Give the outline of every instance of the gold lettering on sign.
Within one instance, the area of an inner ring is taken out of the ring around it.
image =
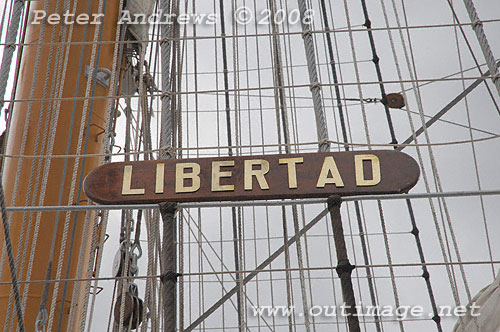
[[[131,165],[128,165],[124,166],[123,178],[122,187],[122,195],[144,195],[145,193],[145,189],[131,189],[131,182],[133,166]]]
[[[199,164],[195,163],[176,163],[176,182],[175,189],[176,193],[188,193],[195,192],[200,189],[200,179],[199,175],[201,169]],[[191,186],[185,186],[185,179],[191,179],[192,181]],[[192,172],[188,173],[185,172],[186,169],[192,169]]]
[[[255,176],[261,189],[264,190],[268,190],[269,186],[265,178],[265,174],[269,172],[270,167],[269,166],[269,161],[260,159],[253,160],[245,160],[244,165],[244,190],[253,190],[253,176]],[[253,166],[260,166],[260,169],[253,169]]]
[[[216,161],[212,162],[212,178],[211,191],[234,191],[234,185],[220,185],[220,178],[228,178],[232,176],[232,171],[221,171],[220,167],[225,167],[234,166],[234,160],[229,160],[225,161]]]
[[[279,164],[282,165],[287,164],[288,166],[288,179],[289,189],[294,189],[298,188],[297,179],[296,168],[296,164],[299,164],[304,162],[303,157],[297,157],[295,158],[283,158],[279,159]]]
[[[358,186],[374,186],[381,182],[380,162],[379,159],[376,155],[370,154],[364,154],[362,155],[355,155],[355,162],[356,184]],[[372,179],[370,180],[365,179],[364,170],[364,161],[371,161],[372,175]]]
[[[166,166],[162,163],[158,163],[156,167],[156,178],[155,193],[158,194],[163,194],[164,192],[164,166]]]
[[[316,187],[319,188],[324,188],[326,184],[335,184],[336,188],[344,187],[344,183],[336,165],[334,158],[331,156],[327,156],[324,160],[320,175],[318,179]],[[331,173],[331,177],[329,176]]]

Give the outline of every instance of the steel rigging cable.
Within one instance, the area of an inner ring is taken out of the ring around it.
[[[406,202],[412,227],[411,232],[415,239],[420,260],[423,263],[422,268],[423,272],[422,277],[425,281],[432,308],[433,314],[432,320],[436,323],[437,331],[442,332],[442,329],[435,298],[432,286],[430,280],[430,274],[425,264],[425,258],[421,242],[419,235],[419,231],[413,209],[410,199],[406,199]],[[392,142],[393,144],[397,144],[397,141],[393,126],[392,119],[388,105],[386,101],[387,97],[385,90],[380,64],[380,59],[378,56],[371,27],[371,23],[365,0],[361,0],[365,21],[364,26],[366,27],[369,39],[373,58],[372,60],[375,66],[379,82],[379,86],[385,111]]]
[[[330,65],[334,81],[335,92],[336,96],[342,133],[344,142],[348,143],[347,131],[346,127],[344,114],[342,104],[343,98],[341,97],[340,90],[338,83],[338,77],[330,33],[330,30],[325,0],[321,0],[321,6],[323,19],[324,29],[326,32],[327,45],[330,58]],[[361,212],[359,202],[354,201],[357,222],[360,235],[361,246],[362,246],[363,257],[365,265],[369,265],[369,261],[367,245],[364,228],[361,217]],[[375,290],[371,269],[366,267],[366,272],[370,295],[370,299],[373,306],[377,305]],[[374,319],[377,332],[381,332],[380,319],[376,313]],[[349,146],[345,144],[344,149],[349,152]]]
[[[232,131],[231,127],[230,104],[229,87],[228,66],[227,53],[226,38],[221,38],[222,47],[223,67],[223,71],[225,95],[226,126],[227,127],[228,155],[233,156],[232,145]],[[233,239],[235,270],[240,271],[239,252],[238,244],[239,240],[239,235],[236,208],[232,206],[231,210],[232,216],[232,223]],[[240,287],[236,293],[237,297],[238,323],[239,332],[243,332],[243,323],[244,315],[242,311],[241,293],[241,289]],[[220,0],[219,3],[221,31],[221,36],[224,37],[226,36],[224,8],[223,0]],[[236,275],[237,286],[241,285],[241,276],[239,272]]]

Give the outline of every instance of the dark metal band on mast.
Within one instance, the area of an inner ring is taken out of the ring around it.
[[[357,314],[356,304],[352,282],[351,275],[352,272],[355,267],[351,265],[348,256],[345,241],[340,209],[342,201],[341,196],[330,196],[328,199],[328,208],[330,213],[338,263],[337,264],[336,270],[341,282],[342,292],[344,303],[345,313],[347,317],[349,332],[360,332],[359,320]]]
[[[177,209],[177,204],[168,202],[159,204],[159,208],[163,224],[163,237],[161,263],[161,277],[163,304],[164,308],[163,327],[165,332],[175,332],[177,328],[177,278],[179,275],[177,272],[177,249],[176,251],[177,239],[176,235],[177,227],[177,221],[175,216]]]

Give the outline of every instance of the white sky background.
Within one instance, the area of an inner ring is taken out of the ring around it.
[[[410,30],[418,79],[439,78],[461,71],[453,27]],[[183,100],[183,139],[185,146],[214,146],[226,144],[224,96],[193,94]],[[463,261],[486,261],[489,257],[479,197],[446,199],[450,216]],[[263,98],[256,97],[259,91],[253,90],[251,95],[231,96],[231,109],[238,100],[241,118],[240,133],[241,145],[278,143],[273,90],[263,90]],[[268,209],[243,210],[245,242],[245,269],[250,270],[266,258],[268,249],[272,251],[282,244],[282,231],[281,209]],[[237,54],[240,88],[252,87],[263,86],[273,86],[269,37],[259,37],[257,53],[255,38],[242,39],[236,44],[228,39],[230,87],[235,85],[233,54]],[[443,191],[478,190],[471,144],[433,147]],[[232,239],[230,210],[190,211],[194,220],[184,224],[185,242],[193,242],[199,230],[196,226],[201,217],[201,228],[229,269],[233,269]],[[393,264],[419,262],[405,203],[400,201],[382,203],[388,235]],[[184,72],[193,73],[195,60],[198,67],[198,90],[223,89],[220,41],[209,40],[197,42],[198,55],[195,59],[193,42],[187,43]],[[500,135],[500,118],[483,84],[467,97],[469,116],[464,102],[454,107],[443,119],[466,125],[469,117],[473,127]],[[296,139],[300,142],[317,141],[312,104],[308,87],[286,90],[289,117],[296,116]],[[185,279],[185,326],[218,299],[222,291],[215,277],[206,277],[203,284],[198,284],[198,278]],[[452,23],[452,16],[446,0],[411,0],[405,2],[410,27]],[[396,268],[398,295],[402,305],[422,305],[430,313],[429,300],[419,267]],[[413,200],[414,209],[427,262],[444,262],[428,200]],[[498,139],[475,144],[482,190],[500,189],[500,164]],[[284,66],[293,64],[294,68],[285,70],[285,83],[291,85],[309,84],[301,35],[296,35],[282,42]],[[432,116],[463,90],[462,81],[435,82],[420,89],[424,114]],[[387,264],[387,254],[381,231],[380,217],[375,201],[363,204],[364,220],[369,239],[372,264]],[[309,267],[331,266],[336,264],[335,254],[324,234],[331,234],[326,222],[321,222],[308,234]],[[335,275],[335,301],[330,271],[310,272],[311,286],[307,289],[310,304],[329,305],[341,302],[339,282]],[[223,269],[208,244],[185,244],[185,272],[212,271],[206,258],[200,259],[200,247],[204,250],[216,270]],[[372,143],[388,143],[390,139],[382,105],[366,103],[365,110]],[[500,233],[498,197],[484,197],[485,211],[494,260],[500,260]],[[376,31],[374,35],[384,79],[391,82],[398,79],[387,31]],[[366,32],[355,32],[354,43],[362,82],[376,80],[373,63],[364,61],[372,59]],[[336,60],[341,64],[342,82],[356,82],[348,33],[335,33],[337,49]],[[343,208],[346,233],[355,235],[348,238],[349,252],[353,264],[362,265],[363,261],[353,204],[346,204]],[[428,130],[432,143],[470,140],[470,134],[467,129],[449,123],[437,122]],[[446,270],[440,266],[429,268],[437,302],[441,305],[454,305]],[[111,276],[110,264],[118,247],[119,215],[112,213],[107,233],[111,236],[106,244],[101,276]],[[285,282],[273,281],[273,296],[267,281],[258,282],[260,305],[286,305]],[[491,265],[465,266],[468,284],[473,295],[493,280]],[[352,142],[366,143],[361,106],[354,101],[346,108]],[[101,283],[104,290],[98,297],[97,309],[94,313],[93,331],[103,331],[102,322],[107,322],[113,283]],[[374,269],[379,299],[381,305],[394,305],[394,297],[388,269]],[[334,118],[334,89],[324,88],[323,94],[330,139],[340,141],[338,118]],[[407,113],[401,110],[391,110],[397,137],[401,143],[411,134]],[[321,82],[332,82],[324,41],[320,34],[316,40]],[[500,2],[493,0],[474,1],[481,19],[499,19]],[[369,305],[369,295],[364,270],[358,268],[354,281],[357,300]],[[483,24],[496,59],[500,57],[499,22]],[[343,1],[334,0],[332,4],[333,26],[339,28],[347,25]],[[373,28],[385,26],[379,1],[367,1]],[[348,1],[351,24],[356,27],[364,22],[359,1]],[[393,35],[404,79],[410,79],[397,29]],[[459,32],[458,44],[464,68],[474,67],[474,62]],[[434,322],[405,322],[406,331],[435,331]],[[464,26],[465,31],[480,64],[484,59],[470,26]],[[427,148],[423,148],[424,167],[432,190],[436,192]],[[297,273],[292,273],[295,306],[301,308],[300,286]],[[364,98],[380,98],[378,86],[361,85]],[[224,309],[225,326],[235,326],[235,313],[229,303]],[[220,309],[206,323],[207,328],[220,328],[223,320]],[[197,2],[198,13],[211,13],[215,10],[211,1]],[[468,303],[459,269],[455,269],[462,304]],[[461,1],[454,1],[461,22],[470,22]],[[343,93],[346,98],[359,98],[358,86],[346,86]],[[409,110],[418,112],[415,94],[413,90],[407,92]],[[183,78],[184,91],[195,91],[193,75]],[[247,289],[248,296],[257,304],[256,283],[250,283]],[[305,208],[305,222],[309,221],[322,206]],[[318,1],[312,1],[316,11],[315,29],[322,29]],[[213,27],[198,27],[198,35],[214,36]],[[445,212],[435,199],[436,211],[440,227]],[[386,84],[386,92],[400,92],[400,84]],[[445,331],[451,330],[455,320],[448,318],[442,322]],[[423,178],[411,192],[426,192]],[[296,248],[290,248],[292,267],[297,267]],[[397,323],[386,323],[385,331],[399,331]],[[321,324],[317,321],[317,331],[331,331],[331,326]],[[248,315],[248,325],[266,324]],[[287,330],[287,319],[283,318],[276,323],[284,325],[276,331]],[[410,147],[404,151],[417,159],[416,148]],[[421,126],[420,116],[411,115],[417,129]],[[287,210],[289,233],[293,228],[291,212]],[[268,242],[252,238],[267,238],[267,226],[273,238]],[[478,77],[477,69],[465,73],[465,77]],[[233,282],[226,276],[224,280],[226,289],[233,287]],[[146,256],[141,261],[141,275],[146,272]],[[263,149],[255,148],[242,153],[260,154]],[[392,1],[384,0],[388,12],[392,14]],[[284,262],[281,257],[272,268],[283,268]],[[488,81],[496,101],[500,101],[494,86]],[[298,331],[303,331],[302,318],[297,317]],[[266,7],[266,1],[257,1],[258,10]],[[481,138],[489,135],[474,131],[474,138]],[[297,6],[295,1],[287,1],[288,5],[292,11]],[[118,131],[117,144],[123,145],[123,136]],[[285,278],[283,273],[273,273],[273,279]],[[391,27],[396,25],[394,15],[389,15]],[[268,26],[258,28],[258,33],[267,33]],[[226,1],[226,12],[230,12],[232,2]],[[403,15],[400,1],[396,1],[399,14]],[[231,33],[231,22],[227,20],[227,32]],[[245,5],[253,9],[253,1],[247,1]],[[475,80],[466,79],[463,83],[467,86]],[[277,152],[275,148],[268,148],[265,153]],[[253,26],[248,26],[248,34],[255,30]],[[156,97],[154,104],[158,111],[159,101]],[[118,128],[124,128],[122,116]],[[269,274],[262,274],[261,279],[268,279]],[[192,28],[188,26],[187,34],[192,35]],[[203,295],[199,296],[199,287],[203,287]],[[239,27],[238,34],[244,34],[243,28]],[[422,134],[419,143],[426,142]],[[298,32],[299,25],[290,30]],[[219,75],[209,74],[217,69]],[[189,233],[190,226],[195,235]]]

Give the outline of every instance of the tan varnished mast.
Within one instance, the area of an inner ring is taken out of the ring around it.
[[[57,83],[50,81],[54,74],[57,45],[53,46],[52,63],[48,63],[50,45],[42,45],[38,76],[33,78],[41,25],[28,24],[25,41],[28,45],[24,46],[16,97],[12,115],[12,121],[6,153],[12,155],[20,155],[28,108],[30,93],[33,80],[35,78],[35,99],[42,99],[47,76],[47,66],[50,66],[47,92]],[[84,46],[83,62],[80,69],[80,56],[82,45],[72,45],[69,54],[62,98],[74,98],[77,85],[77,72],[81,70],[80,82],[76,96],[84,98],[88,79],[83,72],[86,65],[90,65],[94,34],[95,29],[99,29],[99,25],[84,25],[74,24],[71,42],[91,42]],[[78,136],[84,108],[84,100],[76,101],[76,114],[72,133],[70,138],[70,124],[74,100],[63,100],[60,105],[59,119],[54,142],[53,155],[66,155],[67,143],[71,140],[70,154],[77,153]],[[22,166],[17,158],[7,158],[3,177],[7,205],[11,207],[17,170],[20,166],[19,184],[15,206],[25,206],[32,167],[38,166],[35,159],[25,159]],[[56,212],[44,212],[41,217],[40,227],[37,235],[33,268],[31,272],[30,280],[45,280],[54,227]],[[106,122],[106,111],[108,99],[94,99],[91,115],[87,154],[102,153],[103,147],[102,132]],[[43,204],[47,206],[58,205],[65,159],[54,158],[51,163]],[[90,255],[90,243],[84,244],[85,251],[80,253],[81,241],[84,228],[85,214],[80,212],[74,226],[71,214],[69,234],[75,225],[75,239],[71,260],[69,278],[78,278],[84,275],[75,275],[80,254]],[[43,283],[31,283],[29,290],[24,316],[26,331],[34,331],[43,289]],[[49,103],[45,103],[43,110],[41,101],[33,101],[24,155],[35,155],[35,143],[37,132],[44,130],[38,126],[41,113],[47,114]],[[119,0],[104,0],[105,8],[103,20],[102,42],[115,41],[119,7]],[[14,331],[17,324],[12,303],[9,317],[6,317],[9,301],[10,285],[1,285],[0,290],[0,318],[1,330],[6,319],[14,320]],[[11,217],[11,233],[14,255],[24,248],[24,243],[19,244],[22,229],[23,213],[13,213]],[[68,170],[64,183],[62,205],[86,204],[86,196],[81,192],[81,202],[68,201],[75,159],[69,157]],[[82,292],[77,303],[70,303],[76,282],[69,282],[63,311],[62,330],[66,332],[71,305],[76,305],[78,311],[82,309]],[[113,43],[103,43],[100,48],[100,53],[98,67],[112,69],[114,47],[119,47]],[[55,278],[57,271],[66,212],[61,212],[54,257],[51,279]],[[24,233],[29,235],[26,256],[26,262],[22,274],[17,277],[21,281],[26,280],[27,263],[32,246],[36,215],[35,213],[29,229],[26,221]],[[91,11],[87,12],[88,1],[78,1],[76,15],[83,13],[95,14],[99,13],[99,0],[89,0]],[[57,331],[63,284],[61,282],[57,297],[57,303],[52,330]],[[84,176],[99,164],[99,158],[86,158]],[[68,236],[62,268],[64,279],[69,259],[70,236]],[[1,282],[11,282],[8,261],[5,260]],[[96,83],[95,96],[108,96],[110,90]],[[30,11],[42,10],[46,1],[32,1]],[[43,43],[49,43],[52,31],[52,25],[47,24]],[[57,0],[45,0],[50,2],[48,14],[55,13]],[[47,305],[48,311],[52,300],[54,284],[52,282]],[[42,178],[38,188],[32,188],[32,192],[41,193]],[[26,285],[20,284],[20,291],[22,296]],[[77,320],[69,330],[75,330],[79,322]],[[0,231],[0,242],[4,243],[4,234]],[[60,4],[59,14],[63,15],[62,0]],[[84,28],[88,29],[84,41]],[[35,205],[40,201],[37,195]]]

